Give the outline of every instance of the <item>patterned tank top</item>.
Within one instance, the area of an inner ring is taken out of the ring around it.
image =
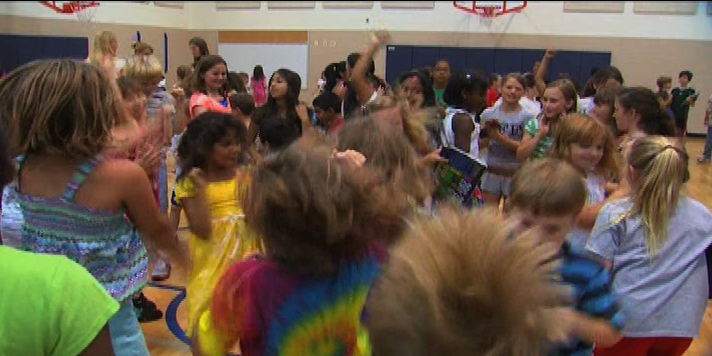
[[[17,181],[8,186],[11,192],[5,196],[16,201],[8,202],[18,210],[14,222],[3,221],[3,233],[7,233],[8,224],[18,225],[16,229],[10,229],[15,235],[4,240],[6,244],[21,250],[44,254],[64,255],[85,267],[102,285],[112,297],[121,302],[141,290],[147,281],[148,261],[146,251],[135,228],[122,209],[115,212],[81,206],[74,201],[76,193],[90,175],[93,169],[101,163],[101,157],[97,156],[78,166],[65,191],[60,199],[50,199],[23,194]],[[26,157],[19,157],[20,174]],[[3,220],[9,218],[3,215]]]

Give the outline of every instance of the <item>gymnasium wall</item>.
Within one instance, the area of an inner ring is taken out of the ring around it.
[[[189,31],[172,28],[132,25],[104,23],[96,26],[92,29],[87,29],[85,25],[73,20],[59,19],[42,19],[4,15],[0,15],[0,33],[7,34],[55,36],[82,37],[88,37],[91,45],[91,40],[95,32],[102,30],[108,30],[113,32],[117,35],[119,43],[119,56],[127,58],[133,55],[133,51],[130,47],[135,31],[140,31],[142,41],[153,46],[156,56],[162,64],[164,60],[164,32],[168,37],[168,71],[166,75],[168,83],[172,84],[176,79],[176,70],[179,65],[186,64],[192,64],[193,59],[188,46],[189,39],[196,36],[203,37],[209,42],[209,46],[212,53],[217,52],[217,31]]]
[[[190,21],[190,12],[185,8],[175,8],[156,6],[149,2],[109,1],[102,1],[100,7],[95,13],[95,21],[101,23],[128,24],[137,24],[145,26],[152,26],[182,29],[188,28]],[[58,14],[34,1],[1,1],[0,6],[0,15],[9,15],[47,19],[65,19],[69,20],[76,19],[75,15]]]
[[[698,8],[696,15],[664,15],[635,13],[633,1],[624,2],[623,13],[576,13],[564,11],[564,1],[529,1],[526,10],[519,14],[501,17],[493,22],[491,29],[481,25],[476,17],[455,9],[451,1],[436,1],[431,9],[390,9],[382,7],[381,1],[374,1],[371,9],[325,9],[322,1],[317,1],[312,9],[271,9],[264,3],[258,10],[219,10],[209,2],[203,3],[185,3],[191,14],[191,28],[225,30],[229,29],[274,30],[367,30],[384,26],[393,31],[424,31],[476,33],[505,32],[509,34],[563,35],[574,36],[655,38],[660,39],[685,39],[712,40],[712,16],[707,15],[707,2],[687,2],[696,4]],[[412,4],[428,2],[408,1]],[[669,6],[680,7],[681,3]]]
[[[695,75],[692,83],[702,94],[690,117],[690,131],[696,133],[707,132],[701,122],[706,101],[712,93],[712,68],[708,65],[712,54],[712,16],[707,15],[707,3],[701,1],[696,15],[642,15],[634,12],[633,2],[625,2],[624,12],[616,14],[568,13],[563,11],[563,2],[531,2],[524,13],[504,17],[492,24],[490,29],[483,27],[476,17],[453,9],[452,2],[435,2],[434,8],[425,10],[385,10],[377,0],[371,9],[328,10],[317,0],[315,8],[306,10],[269,9],[263,1],[260,10],[216,10],[213,2],[185,2],[184,9],[158,8],[152,4],[116,3],[104,2],[97,16],[101,21],[111,22],[94,27],[116,32],[120,40],[120,54],[127,57],[132,53],[128,46],[135,31],[140,31],[143,41],[154,45],[158,59],[163,59],[163,32],[169,36],[169,82],[173,81],[177,65],[192,62],[186,43],[193,35],[205,38],[212,52],[217,52],[218,33],[269,30],[307,30],[309,38],[309,63],[307,89],[302,91],[302,99],[311,101],[320,73],[328,63],[345,59],[349,53],[362,50],[370,29],[385,26],[392,31],[394,45],[518,48],[603,51],[612,53],[612,63],[621,69],[628,85],[641,85],[653,88],[658,75],[667,74],[675,78],[680,70],[689,68]],[[69,36],[90,36],[95,30],[89,31],[70,17],[55,15],[34,3],[26,3],[22,6],[0,3],[0,33]],[[381,51],[376,58],[377,74],[385,78],[385,53]],[[234,70],[251,72],[251,68],[230,68]]]

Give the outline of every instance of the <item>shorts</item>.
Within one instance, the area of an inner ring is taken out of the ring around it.
[[[121,306],[117,313],[108,321],[108,325],[111,337],[113,349],[116,356],[149,356],[149,354],[142,330],[138,321],[131,298],[128,298],[120,303]]]
[[[680,356],[685,352],[692,342],[692,338],[676,337],[656,337],[640,338],[624,337],[617,343],[611,347],[607,348],[597,347],[594,353],[595,356],[642,356],[653,355]]]
[[[511,194],[511,177],[509,177],[498,175],[488,172],[486,172],[483,177],[481,187],[482,191],[488,193],[502,196],[507,197]]]

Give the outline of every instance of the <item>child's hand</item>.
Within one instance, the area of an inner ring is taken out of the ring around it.
[[[185,91],[183,88],[179,87],[175,87],[171,89],[171,94],[173,97],[177,102],[181,102],[185,97]]]
[[[352,168],[358,168],[363,166],[366,161],[366,159],[364,155],[357,151],[349,150],[341,152],[334,150],[332,154],[332,157],[344,163],[348,166]]]
[[[554,58],[557,52],[557,50],[555,49],[547,49],[545,54],[545,58],[551,59]]]
[[[421,162],[426,165],[434,165],[438,163],[447,163],[448,161],[447,159],[442,157],[440,153],[441,153],[441,149],[438,149],[428,154],[421,159]]]
[[[204,173],[201,169],[196,167],[191,170],[188,176],[189,178],[193,180],[194,184],[199,188],[204,188],[207,184],[207,182],[204,177]]]
[[[296,111],[298,116],[302,121],[307,120],[308,120],[308,112],[307,108],[304,104],[300,104],[296,106]]]
[[[159,146],[153,146],[146,150],[139,152],[137,158],[136,163],[140,165],[149,176],[154,175],[158,168],[162,151]]]
[[[546,118],[545,117],[541,120],[540,125],[540,129],[539,133],[541,134],[541,137],[544,137],[548,135],[550,131],[550,121]]]
[[[388,31],[384,30],[380,30],[371,33],[371,40],[373,44],[379,46],[379,47],[386,44],[390,42],[391,38],[391,37]]]

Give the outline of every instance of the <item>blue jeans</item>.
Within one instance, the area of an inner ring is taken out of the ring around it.
[[[712,157],[712,124],[711,122],[708,126],[707,132],[707,136],[703,153],[703,158],[709,161]]]
[[[118,356],[149,356],[143,333],[134,310],[133,304],[131,298],[127,298],[125,301],[121,302],[121,306],[119,310],[108,322],[109,330],[111,337],[115,355]]]

